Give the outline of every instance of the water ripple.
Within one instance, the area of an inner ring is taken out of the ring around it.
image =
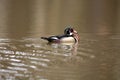
[[[61,80],[68,79],[68,80],[82,79],[82,77],[86,76],[86,74],[84,73],[91,74],[87,72],[91,70],[88,69],[93,67],[89,66],[93,63],[90,62],[96,63],[94,62],[99,59],[96,58],[100,58],[100,61],[98,62],[106,60],[103,57],[102,60],[101,59],[101,57],[106,56],[108,52],[115,51],[111,48],[109,48],[109,46],[113,46],[115,45],[107,44],[113,40],[114,39],[108,41],[108,39],[103,39],[102,37],[98,38],[99,37],[95,38],[82,38],[79,43],[80,44],[48,44],[44,42],[43,42],[37,38],[32,39],[30,38],[18,40],[4,39],[0,39],[0,76],[8,77],[14,80],[15,79],[28,79],[26,80],[33,79],[46,79],[46,80],[50,78],[50,76],[52,80],[60,79]],[[107,59],[113,58],[110,54]],[[106,43],[106,46],[102,45],[101,42],[102,41],[105,45]],[[87,69],[86,71],[86,67],[88,67]]]

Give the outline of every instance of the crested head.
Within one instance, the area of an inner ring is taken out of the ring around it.
[[[65,27],[64,34],[70,35],[74,35],[72,34],[74,30],[73,29],[72,27],[67,27],[66,29]]]
[[[67,27],[66,29],[65,27],[64,34],[72,36],[77,40],[79,40],[79,35],[75,29],[71,27]]]

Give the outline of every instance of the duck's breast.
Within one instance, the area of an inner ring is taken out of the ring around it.
[[[61,37],[60,42],[66,42],[64,43],[71,42],[75,42],[75,39],[72,37],[65,37],[63,38],[62,39]]]

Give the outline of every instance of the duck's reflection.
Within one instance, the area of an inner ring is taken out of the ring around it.
[[[59,50],[61,52],[65,53],[66,52],[71,54],[69,55],[77,55],[78,42],[76,43],[58,43],[60,44],[56,43],[46,43],[49,45],[53,48],[55,49],[53,50]]]

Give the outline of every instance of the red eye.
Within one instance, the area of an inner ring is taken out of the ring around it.
[[[72,32],[73,32],[73,29],[69,30]]]

